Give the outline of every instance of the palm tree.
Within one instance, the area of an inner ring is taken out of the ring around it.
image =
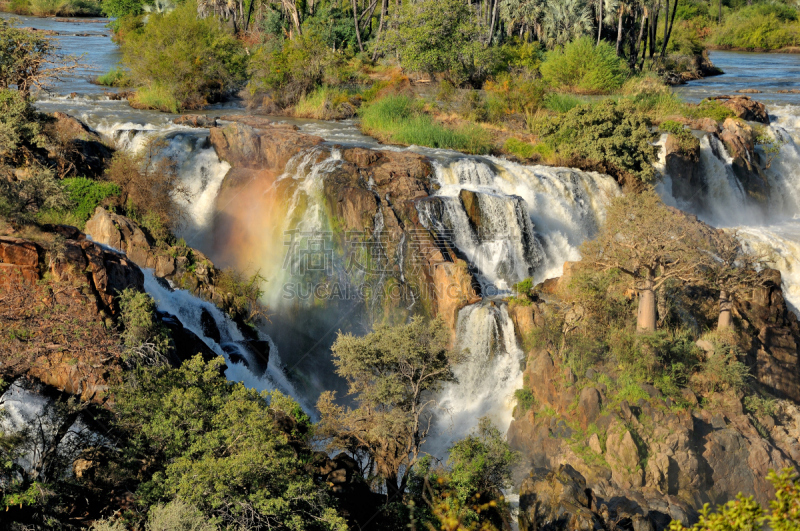
[[[514,34],[517,30],[521,38],[529,29],[533,31],[537,39],[541,40],[542,32],[542,28],[541,24],[546,5],[545,0],[501,0],[499,7],[499,12],[500,18],[508,28],[509,34]]]
[[[592,19],[590,9],[584,0],[564,0],[550,2],[545,9],[542,26],[545,42],[549,48],[563,45],[591,32],[592,28]]]

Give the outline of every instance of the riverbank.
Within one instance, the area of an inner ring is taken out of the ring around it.
[[[12,13],[18,15],[45,17],[96,17],[103,16],[102,4],[100,0],[4,0],[0,2],[0,12]]]

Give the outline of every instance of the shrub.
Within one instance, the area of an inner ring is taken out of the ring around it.
[[[544,107],[549,110],[562,114],[567,112],[576,107],[584,103],[584,101],[577,97],[571,94],[549,93],[544,100]]]
[[[147,24],[138,31],[130,34],[122,44],[123,62],[130,71],[132,79],[151,89],[156,86],[159,93],[178,103],[179,108],[198,108],[212,101],[217,101],[243,82],[247,58],[241,44],[216,16],[198,20],[195,2],[188,1],[166,14],[151,14]],[[141,104],[152,103],[149,99],[140,100]],[[173,110],[166,106],[157,108],[161,110]]]
[[[494,80],[487,81],[484,87],[487,95],[487,102],[489,117],[492,121],[501,121],[506,115],[517,114],[525,115],[535,112],[540,108],[545,97],[545,87],[541,80],[533,79],[507,73],[499,74]]]
[[[239,383],[228,382],[223,372],[224,361],[221,357],[206,363],[199,354],[176,369],[164,367],[140,369],[136,374],[136,385],[120,386],[114,390],[117,425],[129,442],[128,453],[134,460],[147,459],[154,474],[144,478],[137,492],[144,503],[162,503],[177,499],[192,505],[227,529],[272,529],[345,531],[347,527],[334,508],[325,486],[318,484],[304,466],[313,455],[309,448],[282,431],[288,420],[270,408],[274,395],[262,394]],[[309,430],[297,423],[297,429]]]
[[[490,152],[491,146],[487,132],[478,126],[471,125],[458,129],[451,129],[434,122],[432,118],[421,109],[420,105],[407,96],[387,96],[368,105],[363,106],[360,113],[362,120],[361,125],[365,133],[376,136],[382,140],[409,145],[416,145],[455,150],[478,154],[484,154]]]
[[[87,178],[80,177],[78,178],[67,178],[62,181],[70,201],[74,206],[70,209],[78,219],[84,222],[90,218],[96,208],[106,199],[113,196],[118,196],[121,192],[120,187],[112,183],[95,181]]]
[[[292,39],[283,41],[276,39],[272,39],[258,49],[250,60],[249,69],[250,79],[248,87],[249,94],[269,93],[275,102],[285,107],[295,104],[304,96],[323,84],[327,71],[342,61],[341,57],[328,48],[322,38],[312,32],[307,32]]]
[[[628,68],[623,59],[617,56],[613,46],[604,41],[597,45],[591,37],[583,37],[566,45],[561,49],[557,49],[549,53],[541,66],[542,77],[551,85],[558,88],[588,94],[601,94],[611,92],[621,87],[628,75]]]
[[[130,15],[139,15],[143,13],[143,0],[104,0],[102,4],[103,13],[110,18],[116,18],[118,19]]]
[[[528,142],[523,141],[513,137],[511,137],[504,143],[504,148],[507,152],[511,153],[522,160],[532,159],[536,152],[533,145]]]
[[[106,179],[119,187],[120,193],[120,204],[126,208],[129,216],[144,222],[145,228],[150,229],[151,236],[158,241],[167,241],[183,221],[185,213],[178,200],[187,198],[188,191],[182,184],[178,175],[176,162],[162,154],[163,143],[158,142],[150,142],[143,151],[137,154],[121,151],[115,153],[105,173]]]
[[[314,92],[302,96],[293,109],[294,116],[324,120],[329,120],[344,119],[353,117],[357,111],[356,106],[351,103],[357,99],[351,97],[346,90],[325,86],[317,88]]]
[[[218,526],[208,521],[201,511],[194,506],[185,502],[180,499],[176,499],[164,505],[159,504],[151,507],[149,510],[147,523],[145,529],[147,531],[218,531]]]
[[[28,155],[33,147],[42,147],[45,141],[41,125],[43,118],[33,107],[25,96],[17,90],[0,88],[0,163],[6,161],[15,162]]]
[[[478,86],[498,67],[502,59],[496,47],[486,47],[481,41],[478,25],[474,24],[471,6],[463,0],[423,0],[416,2],[407,2],[401,7],[395,23],[390,28],[385,39],[380,45],[385,52],[397,51],[404,69],[431,74],[442,72],[449,81],[458,87],[468,82]]]
[[[155,301],[147,294],[127,288],[118,295],[117,300],[120,308],[119,323],[122,328],[120,336],[127,350],[126,357],[130,363],[160,364],[165,363],[171,349],[170,334],[155,314],[156,308]]]
[[[797,20],[797,11],[788,5],[763,3],[745,7],[734,14],[726,18],[725,22],[717,30],[711,39],[713,43],[719,46],[723,46],[750,49],[776,49],[784,47],[797,45],[800,38],[800,31],[795,24],[790,23]]]
[[[699,140],[682,124],[678,122],[668,120],[663,122],[659,125],[659,129],[664,132],[671,134],[677,138],[680,149],[684,152],[689,152],[699,147]]]
[[[657,154],[657,148],[652,143],[656,137],[650,130],[650,120],[640,113],[632,112],[622,104],[609,100],[593,105],[582,105],[574,108],[567,113],[557,122],[552,122],[543,128],[543,134],[547,142],[560,150],[596,163],[606,166],[608,171],[632,175],[644,182],[648,182],[654,178],[653,162]]]
[[[0,178],[0,216],[4,217],[21,224],[33,222],[38,213],[45,211],[60,211],[69,207],[70,202],[65,191],[51,170],[32,165],[30,175],[22,181],[8,181]]]
[[[515,390],[514,397],[517,401],[517,405],[515,409],[515,416],[518,416],[531,409],[536,402],[535,398],[530,389],[524,388]]]
[[[131,80],[127,72],[123,69],[118,67],[114,67],[106,73],[99,76],[95,79],[95,83],[105,86],[114,87],[123,87],[130,86]]]

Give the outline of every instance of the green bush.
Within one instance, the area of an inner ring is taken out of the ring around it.
[[[156,315],[156,303],[147,293],[138,292],[130,288],[126,289],[118,294],[117,301],[120,308],[119,323],[122,328],[120,335],[123,343],[127,350],[126,355],[127,361],[135,364],[141,362],[148,364],[157,364],[164,363],[171,350],[171,343],[169,333]]]
[[[102,4],[103,13],[110,18],[121,18],[130,15],[139,15],[143,13],[143,0],[104,0]]]
[[[166,14],[151,14],[146,25],[126,37],[122,44],[123,62],[130,72],[131,78],[151,91],[156,90],[160,97],[156,100],[152,99],[152,94],[144,92],[138,101],[140,105],[174,112],[173,101],[181,109],[198,108],[221,98],[239,86],[244,80],[247,58],[241,44],[218,18],[212,17],[197,19],[195,2],[188,1]]]
[[[478,87],[502,62],[502,57],[497,48],[492,46],[487,47],[480,40],[480,27],[474,23],[474,15],[470,5],[463,0],[423,0],[415,2],[405,2],[400,9],[396,24],[392,25],[380,47],[388,54],[397,51],[402,65],[407,70],[432,74],[441,72],[454,85],[459,86],[469,82]]]
[[[529,77],[507,73],[503,73],[486,82],[485,86],[487,110],[489,120],[496,122],[502,122],[507,115],[526,115],[536,112],[542,105],[545,95],[545,86],[541,80]]]
[[[116,185],[112,183],[97,181],[81,177],[76,178],[68,178],[61,180],[64,186],[70,200],[74,205],[71,209],[77,218],[84,222],[92,216],[96,207],[109,197],[118,196],[121,192],[120,188]]]
[[[517,405],[514,413],[518,416],[523,413],[531,409],[536,402],[535,397],[529,389],[525,388],[515,390],[514,396],[517,401]]]
[[[361,126],[365,133],[375,136],[385,141],[409,145],[417,145],[445,149],[451,149],[476,154],[485,154],[490,151],[491,145],[488,133],[478,126],[469,126],[459,129],[451,129],[434,122],[431,116],[425,113],[419,104],[407,96],[387,96],[362,107],[360,113],[362,119]]]
[[[302,97],[311,93],[325,82],[327,72],[334,70],[342,64],[343,58],[331,50],[320,36],[312,32],[308,32],[289,40],[271,39],[257,50],[252,57],[249,64],[250,81],[247,88],[251,95],[266,93],[279,105],[286,107],[296,104]]]
[[[504,149],[522,160],[532,159],[536,152],[533,145],[528,142],[523,141],[513,137],[511,137],[504,143]]]
[[[650,131],[650,120],[640,113],[632,112],[623,103],[607,100],[594,105],[582,105],[574,108],[562,116],[560,120],[553,121],[542,128],[545,141],[561,152],[582,158],[605,166],[608,171],[632,175],[644,182],[650,182],[654,176],[653,162],[657,155],[657,148],[652,144],[656,135]]]
[[[95,82],[100,85],[112,87],[125,87],[130,86],[131,80],[127,72],[123,69],[118,67],[114,67],[106,73],[99,76],[95,79]]]
[[[589,94],[606,94],[620,88],[625,81],[629,73],[628,68],[624,60],[616,55],[614,47],[610,44],[604,41],[597,45],[592,37],[582,37],[556,50],[549,52],[541,67],[542,77],[552,86],[560,89]]]
[[[197,508],[208,519],[227,529],[285,529],[295,531],[344,531],[348,528],[336,511],[325,486],[316,482],[305,466],[313,455],[311,449],[284,431],[289,420],[271,406],[279,392],[262,393],[227,380],[223,371],[225,363],[221,357],[206,363],[199,354],[175,370],[167,367],[143,368],[136,372],[135,385],[130,384],[114,388],[116,424],[128,443],[125,454],[135,463],[145,458],[149,464],[136,492],[142,503],[155,505],[178,499]],[[308,432],[310,426],[296,423],[295,430]]]
[[[544,100],[544,107],[549,110],[559,113],[565,113],[579,105],[584,104],[584,101],[577,97],[571,94],[549,93]]]
[[[45,140],[41,125],[43,118],[20,92],[16,90],[0,88],[0,163],[7,161],[14,162],[25,156],[32,148],[42,146]]]
[[[669,120],[663,122],[659,125],[659,129],[662,131],[670,134],[677,138],[680,149],[684,152],[689,152],[698,148],[699,148],[699,141],[682,123]]]
[[[791,7],[780,4],[764,3],[745,7],[726,18],[722,26],[718,27],[710,41],[719,46],[749,49],[777,49],[789,46],[797,46],[800,41],[800,29],[797,25],[791,23],[797,20],[797,11]]]

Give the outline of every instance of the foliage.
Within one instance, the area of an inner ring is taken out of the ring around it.
[[[547,109],[555,112],[561,114],[565,113],[580,105],[585,103],[583,100],[571,94],[565,94],[550,92],[544,99],[544,107]]]
[[[593,26],[591,14],[588,4],[583,0],[560,0],[546,3],[542,22],[543,30],[543,39],[551,49],[560,46],[568,45],[584,40],[591,42],[591,38],[583,36],[591,32]]]
[[[518,416],[525,412],[529,411],[536,403],[536,399],[530,390],[525,388],[515,390],[514,397],[516,399],[517,403],[515,410],[515,416]]]
[[[43,146],[45,141],[42,131],[43,117],[34,108],[26,97],[20,91],[0,88],[0,163],[7,161],[12,162],[21,162],[21,160],[30,156],[32,148]]]
[[[482,43],[472,17],[471,6],[463,0],[423,0],[416,2],[407,2],[403,4],[383,44],[384,51],[398,51],[402,66],[409,70],[431,74],[442,72],[450,82],[457,86],[467,83],[480,84],[500,63],[501,58],[495,47],[487,47]]]
[[[120,204],[126,208],[128,215],[140,223],[156,241],[167,241],[184,220],[184,211],[180,203],[188,198],[188,192],[181,182],[177,170],[177,163],[163,153],[164,143],[155,141],[147,144],[144,149],[136,153],[116,151],[105,173],[106,179],[119,187],[120,193]]]
[[[70,205],[69,198],[51,170],[33,165],[30,168],[30,173],[24,180],[14,181],[7,181],[0,178],[0,216],[20,224],[33,222],[39,212],[53,210],[63,210]]]
[[[270,94],[272,99],[279,105],[286,107],[295,104],[304,96],[323,84],[326,78],[326,73],[337,68],[342,60],[341,56],[331,51],[320,36],[313,32],[307,32],[290,40],[272,39],[260,47],[251,58],[249,65],[250,80],[247,88],[251,95],[265,92]]]
[[[134,386],[130,383],[115,390],[118,425],[130,442],[127,451],[131,459],[148,458],[152,475],[140,485],[138,492],[145,502],[153,504],[179,499],[194,506],[214,523],[233,528],[268,527],[272,529],[310,530],[319,529],[345,531],[346,525],[333,508],[326,493],[303,468],[302,458],[307,460],[310,450],[292,442],[277,426],[276,413],[271,407],[268,394],[249,389],[242,384],[228,382],[222,371],[225,362],[220,358],[206,363],[199,354],[176,369],[162,367],[138,369]]]
[[[82,223],[89,219],[93,214],[97,206],[101,205],[109,197],[117,196],[122,192],[116,184],[88,179],[84,177],[62,179],[62,183],[73,206],[70,209],[78,221]]]
[[[112,87],[126,87],[131,85],[131,80],[129,74],[123,69],[119,67],[114,67],[106,73],[99,76],[95,79],[95,82],[100,85]]]
[[[360,113],[362,120],[361,125],[364,132],[386,141],[410,145],[416,145],[463,151],[476,154],[484,154],[490,152],[490,145],[487,133],[481,128],[475,125],[452,129],[434,122],[430,115],[424,112],[420,105],[407,96],[387,96],[361,107]]]
[[[42,17],[49,16],[100,16],[102,13],[100,2],[95,0],[16,0],[12,3],[15,13]]]
[[[603,165],[622,174],[629,174],[645,182],[651,181],[655,175],[652,163],[656,157],[658,148],[652,144],[655,135],[649,130],[650,122],[646,116],[638,113],[633,113],[622,104],[611,100],[606,100],[594,105],[583,105],[573,108],[560,119],[545,126],[542,131],[545,141],[557,149],[567,150],[571,154]]]
[[[317,404],[321,418],[319,429],[321,436],[328,437],[332,448],[345,449],[367,461],[367,470],[382,478],[388,493],[404,492],[412,468],[419,459],[423,444],[430,428],[435,406],[434,396],[444,382],[456,381],[451,367],[462,358],[462,353],[447,350],[448,334],[441,319],[428,323],[416,316],[409,324],[392,327],[380,326],[368,335],[361,337],[340,333],[332,348],[337,374],[347,380],[349,394],[353,396],[357,407],[353,409],[334,404],[335,394],[329,391],[322,394]]]
[[[663,121],[659,126],[660,130],[674,135],[678,141],[678,145],[683,152],[690,152],[691,150],[699,148],[699,141],[683,124],[673,121]]]
[[[545,96],[545,87],[541,80],[526,76],[507,73],[501,73],[492,80],[486,82],[484,86],[487,96],[488,118],[492,121],[501,121],[506,115],[519,114],[525,115],[534,112],[541,107]]]
[[[12,20],[0,20],[0,90],[15,87],[25,99],[34,87],[46,87],[56,77],[76,68],[76,59],[57,54],[57,42],[49,37],[42,36],[40,32],[33,32],[16,26],[16,21]]]
[[[762,507],[753,498],[739,494],[736,499],[718,507],[712,514],[709,503],[704,505],[697,523],[690,528],[684,527],[680,522],[674,521],[669,526],[669,531],[759,531],[763,529],[770,529],[774,531],[788,531],[797,529],[800,524],[800,488],[796,472],[789,467],[778,473],[771,469],[766,479],[775,487],[775,498],[769,501],[770,515],[765,515]]]
[[[145,531],[218,531],[218,526],[208,521],[207,517],[198,509],[194,506],[178,498],[164,505],[160,504],[150,507]]]
[[[248,278],[230,267],[219,272],[215,279],[215,286],[224,296],[223,306],[232,319],[254,324],[267,317],[259,301],[263,293],[262,284],[265,280],[258,271]]]
[[[749,395],[744,398],[743,403],[746,410],[760,417],[771,416],[775,415],[777,410],[776,404],[776,400],[772,398],[755,395]]]
[[[598,45],[589,37],[583,37],[567,44],[562,48],[549,52],[541,67],[542,78],[553,86],[560,89],[589,94],[598,94],[609,93],[621,87],[628,75],[628,69],[625,63],[615,52],[614,48],[606,42],[602,42]]]
[[[169,333],[155,313],[156,309],[155,301],[147,294],[128,288],[118,294],[117,299],[120,309],[119,323],[122,328],[120,336],[123,344],[127,349],[126,357],[129,363],[164,364],[172,348]]]
[[[102,9],[104,14],[110,18],[121,18],[127,16],[135,16],[143,13],[143,0],[104,0],[102,3]]]
[[[747,6],[727,17],[722,25],[715,32],[711,40],[715,44],[719,46],[749,49],[765,49],[772,50],[790,46],[796,46],[800,40],[800,30],[794,22],[797,20],[797,11],[792,7],[778,3],[758,3],[754,5]]]
[[[152,90],[155,87],[172,97],[180,109],[198,108],[227,94],[243,82],[246,65],[246,56],[241,44],[215,16],[202,19],[197,18],[195,3],[190,1],[178,6],[174,11],[166,14],[151,14],[146,25],[138,31],[129,35],[122,43],[123,61],[133,79]],[[138,100],[140,104],[153,104],[151,100]],[[170,111],[174,110],[165,106],[158,109]]]
[[[409,484],[408,502],[413,528],[442,529],[457,531],[480,530],[485,531],[508,528],[509,509],[501,490],[510,486],[512,469],[519,460],[519,454],[511,450],[502,432],[486,417],[480,419],[474,432],[451,446],[446,466],[432,466],[431,460],[426,457],[417,464],[412,473]]]
[[[311,93],[303,95],[294,107],[292,115],[300,117],[329,120],[352,118],[356,113],[356,106],[351,102],[355,101],[357,104],[357,99],[353,97],[345,90],[327,86],[321,86]]]
[[[534,146],[527,142],[511,137],[505,143],[503,147],[508,152],[518,157],[519,159],[524,160],[531,159],[535,154]]]

